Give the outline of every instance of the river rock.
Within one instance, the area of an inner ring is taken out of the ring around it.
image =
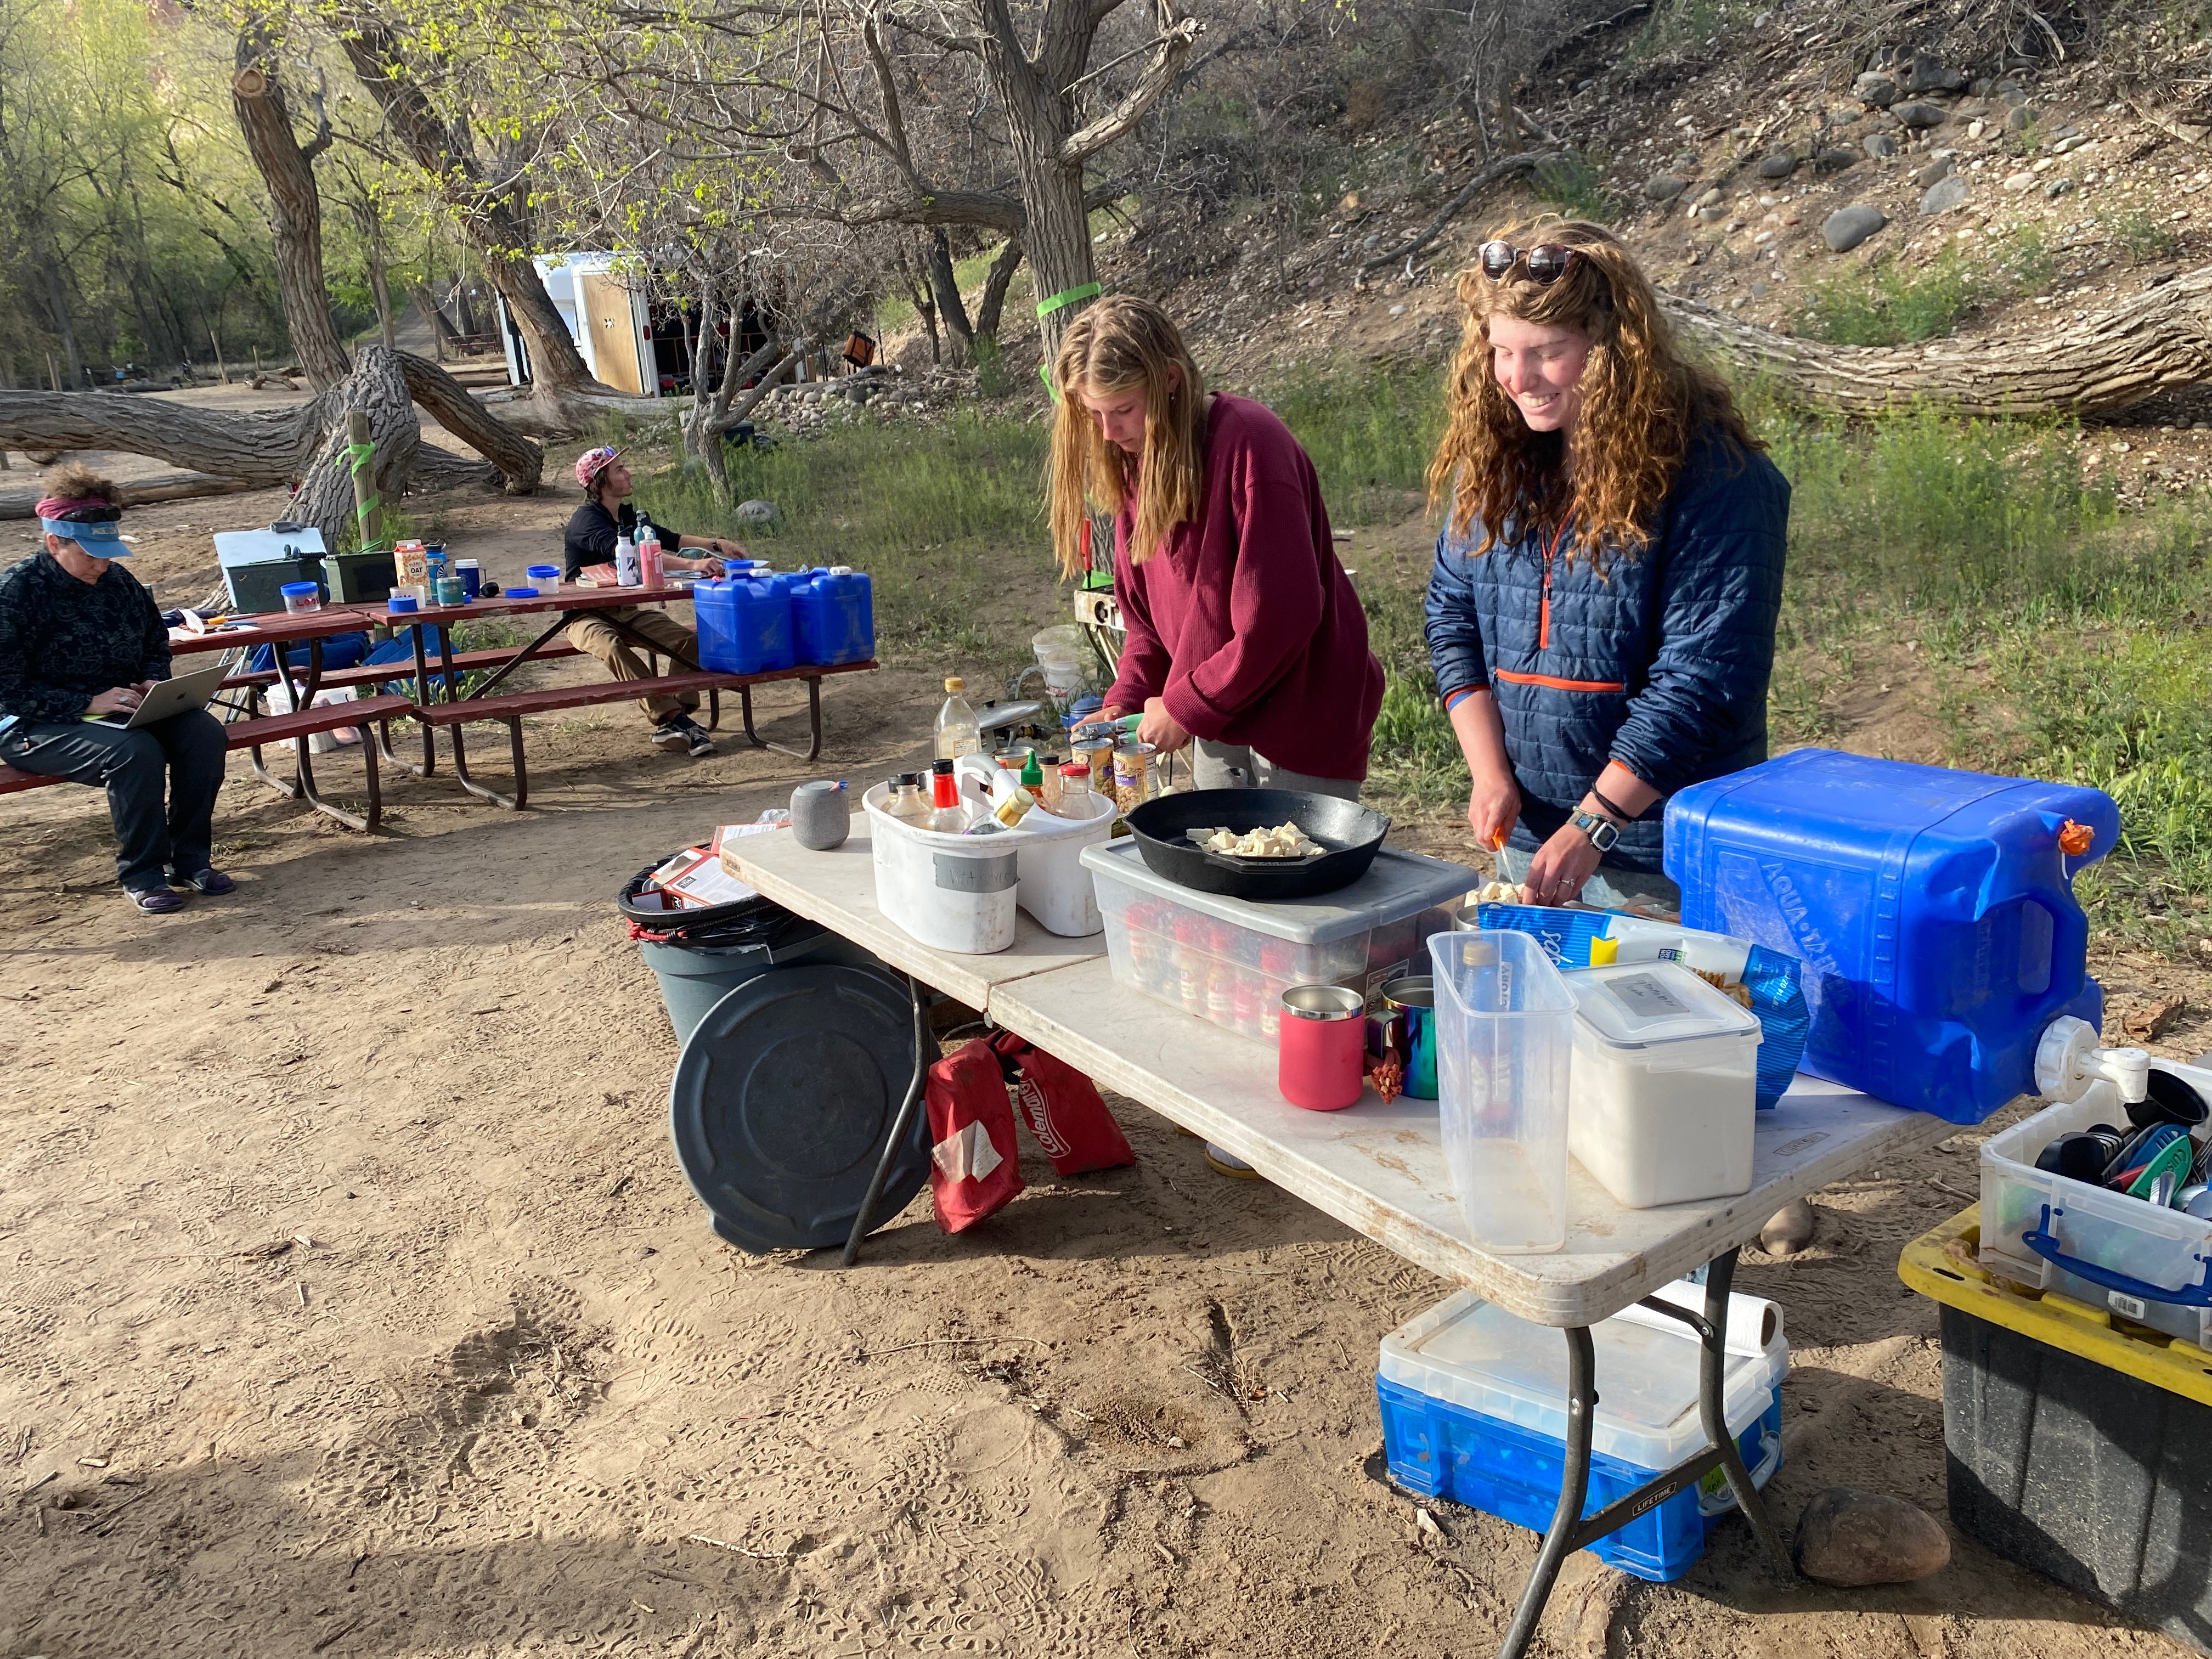
[[[1892,106],[1891,112],[1907,127],[1917,129],[1930,128],[1942,124],[1948,117],[1948,111],[1939,105],[1922,100],[1897,103]]]
[[[1815,1217],[1810,1204],[1802,1199],[1792,1201],[1771,1217],[1760,1231],[1760,1248],[1769,1255],[1785,1257],[1797,1254],[1811,1243],[1815,1231]],[[1870,209],[1856,209],[1844,211],[1874,211]]]
[[[1798,1522],[1793,1553],[1797,1568],[1808,1577],[1832,1587],[1854,1588],[1910,1582],[1927,1577],[1947,1565],[1952,1551],[1948,1536],[1936,1520],[1915,1504],[1891,1496],[1835,1486],[1815,1493]]]
[[[1787,152],[1778,151],[1769,153],[1759,161],[1756,171],[1762,179],[1779,180],[1790,177],[1798,166],[1798,157]]]
[[[1814,172],[1822,174],[1831,174],[1843,171],[1856,164],[1861,158],[1856,151],[1838,147],[1820,149],[1812,158]]]
[[[1896,155],[1898,149],[1896,142],[1884,132],[1870,132],[1862,141],[1863,149],[1870,159],[1885,160]]]
[[[1942,179],[1925,192],[1919,205],[1923,215],[1938,215],[1955,209],[1966,202],[1971,195],[1970,186],[1965,179],[1954,174]]]
[[[1689,181],[1676,173],[1661,173],[1648,179],[1643,187],[1646,198],[1656,203],[1668,203],[1680,196],[1687,186]]]
[[[2022,193],[2034,187],[2039,181],[2035,174],[2031,172],[2023,171],[2008,176],[2002,182],[2002,189],[2011,193]]]
[[[1954,159],[1948,155],[1937,156],[1916,171],[1912,176],[1914,185],[1923,190],[1929,188],[1942,179],[1952,175],[1955,169]]]
[[[1828,216],[1820,228],[1823,238],[1830,250],[1841,254],[1859,246],[1887,225],[1887,216],[1878,209],[1864,204],[1844,207]]]
[[[1966,70],[1948,67],[1933,54],[1923,51],[1915,51],[1911,65],[1904,77],[1903,88],[1908,94],[1959,91],[1967,87],[1970,78]]]
[[[2047,198],[2055,200],[2073,191],[2076,187],[2074,179],[2062,177],[2051,180],[2045,185],[2044,193]]]
[[[773,502],[762,499],[751,499],[738,504],[733,510],[735,517],[743,524],[764,525],[774,522],[778,517],[778,510]]]
[[[1899,94],[1899,85],[1893,76],[1879,71],[1869,71],[1859,75],[1854,82],[1852,94],[1862,102],[1875,107],[1887,108],[1893,103]]]
[[[2005,133],[2016,136],[2026,131],[2033,124],[2034,117],[2032,112],[2024,103],[2011,107],[2003,119],[2002,129]]]

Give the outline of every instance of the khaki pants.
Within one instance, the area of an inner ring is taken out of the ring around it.
[[[581,651],[603,663],[616,679],[629,680],[655,678],[641,659],[632,635],[640,636],[674,659],[670,672],[681,673],[696,671],[698,653],[696,633],[658,609],[629,607],[594,612],[579,617],[565,629],[567,639]],[[640,699],[639,706],[656,727],[696,711],[701,701],[695,690],[674,696],[657,695]],[[619,621],[627,633],[611,625]]]
[[[1241,787],[1260,787],[1322,794],[1357,801],[1362,787],[1358,781],[1326,778],[1297,773],[1279,766],[1245,745],[1231,744],[1212,740],[1194,739],[1191,757],[1192,780],[1196,789],[1212,789]]]

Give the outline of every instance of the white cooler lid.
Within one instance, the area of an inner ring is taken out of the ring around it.
[[[1566,1437],[1567,1345],[1564,1331],[1525,1322],[1462,1291],[1382,1339],[1379,1373],[1391,1382],[1561,1441]],[[1697,1402],[1701,1347],[1686,1325],[1679,1333],[1613,1318],[1592,1328],[1598,1406],[1594,1427],[1594,1450],[1640,1468],[1662,1471],[1686,1459],[1706,1443]],[[1729,1355],[1724,1360],[1723,1398],[1729,1431],[1740,1437],[1764,1414],[1787,1364],[1787,1341],[1779,1335],[1765,1358]]]
[[[1617,1048],[1644,1048],[1667,1043],[1750,1036],[1755,1042],[1763,1031],[1756,1015],[1690,969],[1669,961],[1615,964],[1572,970],[1564,975],[1576,1000],[1578,1021],[1602,1041]]]

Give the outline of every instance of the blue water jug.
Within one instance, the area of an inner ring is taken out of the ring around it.
[[[747,589],[748,598],[741,603],[741,611],[747,618],[747,629],[758,666],[749,672],[763,672],[792,668],[796,661],[791,590],[796,582],[789,577],[777,577],[769,580],[739,584]]]
[[[698,582],[692,590],[701,667],[708,672],[744,674],[760,672],[759,650],[749,624],[752,607],[746,583],[726,580]]]
[[[872,605],[872,585],[871,578],[865,573],[855,571],[846,566],[831,567],[830,574],[851,584],[849,591],[855,594],[858,617],[856,634],[856,654],[845,659],[851,661],[872,660],[875,654],[875,626]]]
[[[2086,974],[2087,921],[2071,890],[2072,876],[2118,843],[2119,811],[2110,796],[2092,788],[1980,775],[1807,748],[1680,792],[1665,811],[1665,870],[1681,887],[1685,925],[1740,936],[1799,957],[1813,1024],[1801,1069],[1893,1103],[1962,1123],[1977,1123],[2020,1095],[2033,1095],[2035,1046],[2051,1021],[2069,1014],[2101,1026],[2102,991]]]

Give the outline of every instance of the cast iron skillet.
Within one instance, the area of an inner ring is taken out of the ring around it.
[[[1145,803],[1127,816],[1144,861],[1154,872],[1189,889],[1239,899],[1261,902],[1304,898],[1336,890],[1356,881],[1367,872],[1391,824],[1388,815],[1332,796],[1286,790],[1239,788],[1176,793]],[[1225,827],[1238,834],[1278,825],[1292,821],[1325,852],[1300,860],[1261,860],[1206,852],[1188,838],[1190,829]]]

